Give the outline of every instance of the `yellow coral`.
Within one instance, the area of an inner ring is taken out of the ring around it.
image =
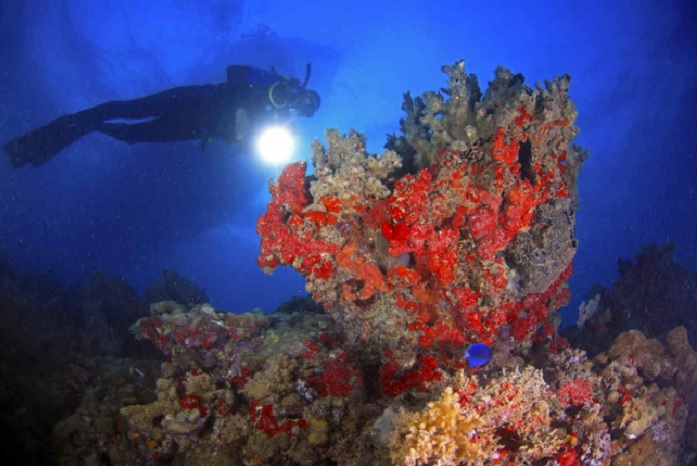
[[[424,410],[412,413],[405,411],[400,412],[395,420],[395,426],[390,439],[390,453],[392,460],[399,464],[410,466],[422,465],[432,462],[457,464],[462,461],[475,461],[483,459],[486,454],[476,440],[476,429],[481,423],[479,416],[473,413],[466,415],[460,405],[458,394],[454,393],[451,387],[447,387],[438,400],[427,404]]]

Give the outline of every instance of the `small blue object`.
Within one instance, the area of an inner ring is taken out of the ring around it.
[[[478,367],[484,365],[492,359],[492,354],[489,346],[480,343],[476,343],[471,345],[466,351],[465,349],[464,357],[468,359],[468,362],[471,367]]]

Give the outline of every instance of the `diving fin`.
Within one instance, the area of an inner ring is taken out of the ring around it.
[[[30,163],[37,168],[62,150],[96,129],[97,125],[90,123],[86,123],[73,115],[66,115],[10,141],[3,146],[14,168],[19,168]]]

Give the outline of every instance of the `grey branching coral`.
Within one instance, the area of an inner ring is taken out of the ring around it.
[[[375,199],[382,199],[388,196],[390,192],[386,185],[389,175],[397,168],[401,166],[401,159],[395,152],[387,150],[380,156],[371,156],[367,154],[365,136],[355,131],[350,131],[348,137],[344,138],[337,129],[331,128],[326,131],[327,149],[317,139],[312,143],[313,157],[313,163],[315,167],[315,178],[321,182],[315,181],[311,183],[310,191],[314,199],[332,197],[347,199],[359,193]]]
[[[439,160],[440,149],[449,147],[464,152],[475,151],[483,141],[493,138],[497,128],[512,125],[519,116],[519,108],[539,108],[541,118],[532,124],[531,132],[555,141],[544,148],[544,157],[559,149],[561,141],[573,139],[579,130],[572,124],[578,114],[567,93],[571,76],[565,75],[545,82],[545,87],[537,86],[534,90],[524,84],[524,77],[500,66],[495,70],[495,76],[483,96],[476,75],[466,73],[464,60],[452,66],[446,65],[442,69],[448,76],[449,87],[437,92],[430,91],[419,97],[413,98],[407,91],[403,107],[408,116],[400,122],[404,140],[418,155],[417,166],[422,167],[431,165]],[[566,178],[571,182],[587,154],[574,145],[569,156],[569,165],[574,174]],[[388,148],[398,143],[398,139],[392,138]]]

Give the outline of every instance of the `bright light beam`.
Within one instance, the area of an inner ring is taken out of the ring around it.
[[[273,126],[263,130],[258,137],[256,143],[256,152],[266,164],[277,165],[288,163],[295,150],[295,143],[294,138],[288,128],[281,126]]]

